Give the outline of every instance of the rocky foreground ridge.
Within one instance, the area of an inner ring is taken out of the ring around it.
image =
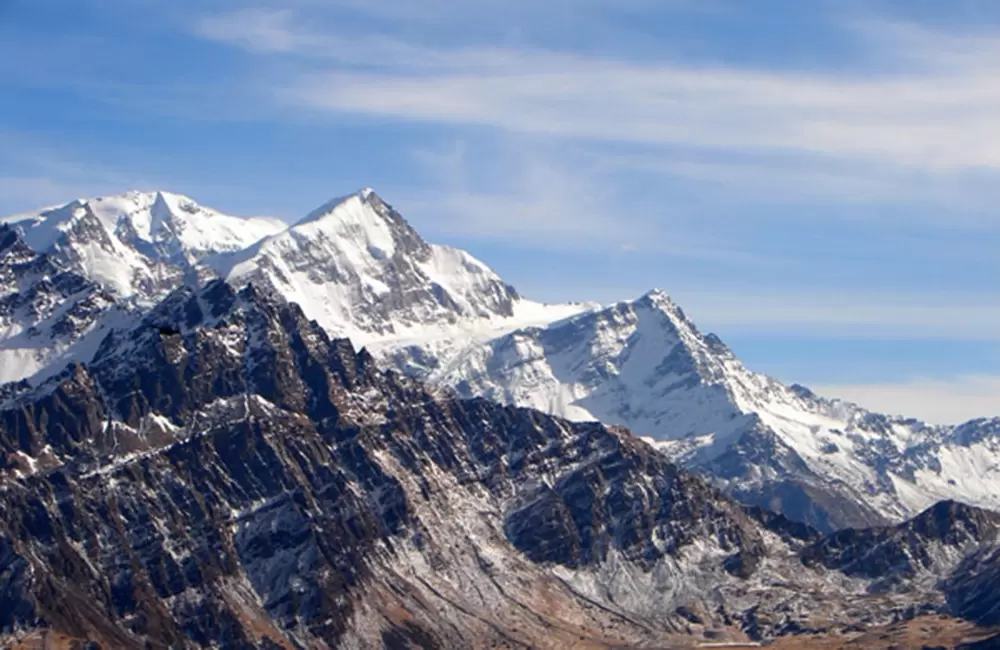
[[[370,354],[330,335],[298,306],[252,284],[240,289],[219,279],[196,288],[180,287],[134,323],[105,337],[88,363],[74,363],[44,382],[6,385],[0,412],[0,628],[8,644],[42,630],[109,648],[681,647],[701,643],[814,634],[845,635],[938,612],[984,625],[1000,623],[999,515],[952,501],[941,502],[904,524],[826,534],[761,508],[740,505],[623,429],[567,420],[426,385],[380,367]]]

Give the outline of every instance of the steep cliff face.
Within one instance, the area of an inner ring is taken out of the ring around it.
[[[625,431],[593,423],[576,424],[535,411],[458,397],[379,369],[368,354],[330,337],[298,308],[251,286],[238,291],[218,280],[200,289],[178,289],[134,326],[106,338],[89,365],[76,365],[38,386],[9,392],[0,413],[0,625],[9,640],[42,627],[111,647],[207,647],[284,648],[471,647],[674,646],[699,640],[754,637],[889,622],[917,610],[947,610],[948,602],[927,576],[949,574],[973,553],[972,539],[990,543],[992,519],[972,509],[944,513],[961,524],[914,525],[913,531],[938,545],[917,574],[900,573],[892,562],[859,573],[843,560],[845,546],[872,546],[863,533],[857,540],[822,541],[814,530],[765,511],[741,507]],[[911,589],[873,592],[875,582],[897,573]],[[871,533],[879,540],[903,533]],[[949,534],[958,525],[969,534]]]

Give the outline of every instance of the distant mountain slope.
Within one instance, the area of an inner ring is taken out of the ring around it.
[[[25,244],[17,232],[4,224],[0,224],[0,384],[27,378],[43,379],[75,358],[91,356],[111,325],[127,321],[126,311],[119,307],[115,297],[99,285],[76,273],[62,268],[47,255],[35,252]]]
[[[464,396],[482,395],[502,402],[536,408],[578,421],[596,420],[625,427],[648,438],[670,458],[704,472],[745,501],[770,507],[825,530],[900,521],[943,499],[953,498],[1000,510],[1000,419],[969,422],[959,427],[933,427],[917,421],[874,414],[852,404],[820,398],[801,386],[789,387],[745,368],[726,345],[714,335],[702,333],[664,292],[654,291],[637,300],[586,313],[543,327],[521,329],[458,352],[425,377],[431,381],[456,388]],[[400,363],[399,353],[389,358]]]

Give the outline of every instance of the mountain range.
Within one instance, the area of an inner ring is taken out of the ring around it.
[[[941,612],[986,625],[1000,623],[996,590],[1000,496],[1000,418],[944,427],[874,413],[750,371],[714,334],[703,334],[661,290],[615,305],[533,303],[464,251],[426,243],[398,212],[369,189],[329,202],[294,224],[228,216],[166,191],[87,200],[3,220],[0,226],[0,366],[0,487],[4,494],[0,516],[0,629],[16,638],[39,627],[114,647],[452,647],[542,647],[657,647],[784,635],[837,634]]]

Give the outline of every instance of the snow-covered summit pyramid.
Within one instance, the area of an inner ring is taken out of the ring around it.
[[[369,188],[326,203],[283,232],[265,238],[247,249],[208,260],[220,275],[236,285],[254,283],[269,286],[301,308],[333,335],[348,336],[358,345],[399,338],[438,339],[463,326],[477,327],[495,322],[512,322],[535,305],[522,300],[514,288],[504,282],[487,266],[462,250],[426,243],[402,216]]]

